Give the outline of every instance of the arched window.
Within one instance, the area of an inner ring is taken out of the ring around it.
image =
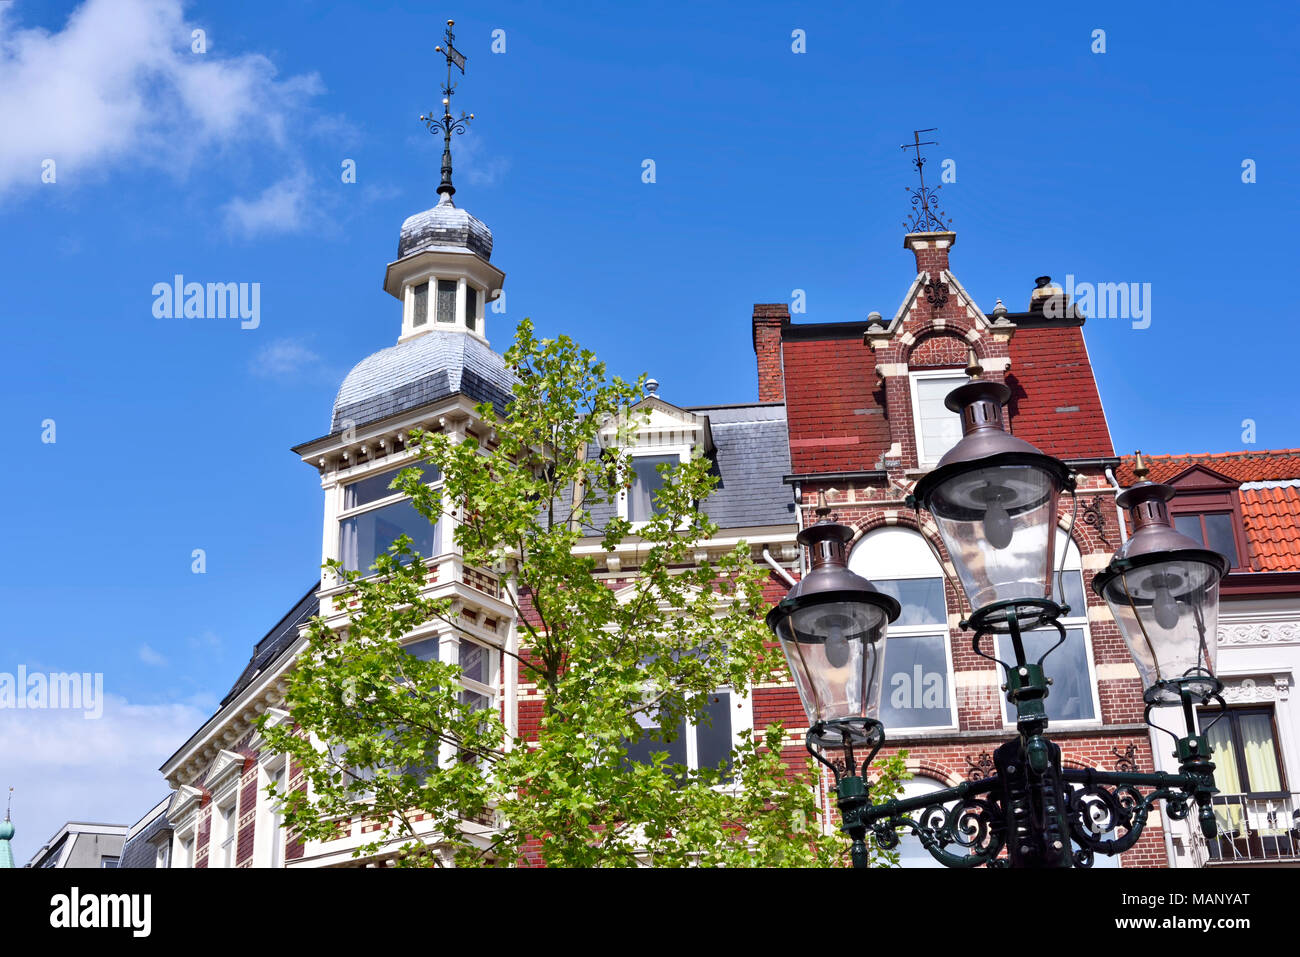
[[[900,868],[941,868],[945,866],[933,857],[922,845],[920,839],[907,828],[899,830],[899,845],[897,850]],[[932,777],[916,776],[903,782],[900,799],[911,798],[939,791],[947,786]],[[920,820],[923,812],[917,811],[908,816]],[[959,848],[948,847],[948,851],[955,854],[962,853]]]
[[[1069,607],[1061,622],[1066,628],[1066,641],[1048,655],[1043,667],[1052,681],[1046,703],[1048,717],[1052,724],[1097,722],[1100,715],[1097,693],[1079,550],[1065,530],[1057,529],[1054,569],[1059,567],[1064,551],[1065,561],[1060,585],[1053,574],[1054,600]],[[1027,633],[1024,637],[1025,651],[1030,660],[1036,661],[1059,640],[1059,634],[1053,627]],[[1009,638],[1001,635],[998,640],[998,657],[1004,661],[1014,661],[1014,655]],[[1012,707],[1003,700],[1003,716],[1005,725],[1014,725],[1015,717]]]
[[[882,591],[894,596],[903,608],[898,619],[889,627],[883,663],[884,679],[880,719],[890,731],[957,727],[955,696],[952,692],[952,666],[943,572],[930,549],[917,531],[899,527],[884,527],[868,533],[854,548],[848,563],[853,571],[870,579]]]

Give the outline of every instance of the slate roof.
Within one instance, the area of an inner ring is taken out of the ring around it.
[[[514,380],[503,359],[478,338],[460,331],[432,331],[375,353],[353,367],[344,380],[334,401],[331,434],[342,430],[347,419],[358,426],[459,393],[479,402],[492,402],[502,413],[509,401]]]
[[[154,840],[172,831],[172,824],[168,821],[165,809],[150,820],[144,827],[137,831],[133,828],[125,842],[121,853],[119,867],[124,868],[155,868],[157,845]],[[163,805],[169,804],[172,797],[170,793],[163,801]]]
[[[703,511],[723,529],[792,524],[796,522],[792,490],[782,479],[791,471],[785,406],[779,402],[747,405],[690,407],[686,410],[709,418],[714,444],[714,471],[719,480],[714,491],[703,503]],[[616,514],[615,506],[606,504],[591,507],[592,523],[600,529]],[[600,455],[594,446],[588,450],[589,457]]]
[[[298,627],[318,613],[319,603],[316,594],[320,582],[314,580],[309,590],[283,618],[256,644],[248,664],[226,696],[221,701],[222,708],[241,693],[257,675],[263,672],[286,650],[292,645],[298,636]]]
[[[493,236],[488,226],[466,211],[455,206],[449,195],[444,193],[436,206],[406,218],[399,233],[398,260],[424,251],[467,250],[476,254],[486,261],[490,259],[493,243]]]

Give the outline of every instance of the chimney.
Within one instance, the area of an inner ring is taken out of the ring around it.
[[[1070,319],[1083,318],[1077,306],[1072,302],[1068,292],[1052,282],[1050,276],[1038,276],[1035,281],[1035,288],[1031,293],[1029,313],[1042,315],[1048,319]]]
[[[757,357],[758,392],[759,402],[780,402],[785,400],[782,355],[782,329],[790,324],[789,308],[786,303],[771,304],[755,304],[753,308],[752,325],[753,344]]]
[[[955,243],[955,232],[922,232],[906,234],[904,238],[904,247],[912,250],[915,256],[917,273],[926,272],[934,279],[938,279],[942,272],[949,269],[949,250]]]

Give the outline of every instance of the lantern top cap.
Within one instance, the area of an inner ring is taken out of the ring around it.
[[[802,545],[809,546],[821,541],[837,541],[845,544],[852,539],[854,535],[853,529],[846,525],[827,519],[809,526],[798,533],[797,540]]]
[[[1116,498],[1116,503],[1120,508],[1128,509],[1149,501],[1157,501],[1168,502],[1175,496],[1176,490],[1171,486],[1162,483],[1142,482],[1126,489],[1118,494]]]
[[[945,399],[945,406],[951,411],[960,413],[964,409],[977,401],[986,400],[996,402],[998,406],[1005,405],[1011,394],[1010,389],[1003,383],[987,380],[973,380],[949,392]]]

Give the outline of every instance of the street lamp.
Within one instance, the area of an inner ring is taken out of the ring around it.
[[[1196,734],[1192,705],[1217,699],[1222,686],[1213,675],[1218,581],[1227,570],[1226,560],[1172,530],[1164,504],[1173,490],[1146,482],[1121,495],[1119,504],[1132,510],[1135,532],[1093,587],[1108,600],[1144,680],[1148,723],[1153,708],[1182,704],[1188,724],[1187,735],[1176,737],[1180,774],[1147,774],[1062,768],[1060,747],[1046,739],[1046,706],[1051,684],[1042,663],[1067,637],[1059,619],[1069,610],[1053,598],[1052,564],[1060,496],[1074,491],[1074,477],[1065,464],[1006,432],[1001,411],[1011,392],[1001,383],[973,380],[950,393],[944,404],[962,417],[963,437],[916,486],[908,504],[931,514],[973,613],[960,626],[973,632],[972,650],[1003,668],[1007,700],[1016,706],[1018,735],[995,750],[993,775],[923,796],[872,804],[865,777],[886,737],[878,713],[887,624],[899,615],[899,603],[847,569],[845,549],[853,530],[830,520],[823,500],[817,523],[800,533],[799,542],[812,550],[813,569],[769,614],[766,621],[781,642],[810,722],[805,746],[835,776],[837,800],[856,866],[867,866],[866,832],[883,848],[898,846],[898,829],[910,829],[929,853],[946,866],[1090,867],[1096,853],[1121,854],[1137,842],[1155,801],[1163,800],[1170,819],[1183,819],[1195,801],[1205,836],[1215,836],[1210,799],[1215,792],[1207,740]],[[1035,661],[1026,656],[1024,632],[1054,627],[1060,639]],[[1005,662],[982,647],[983,640],[1007,635],[1014,660]],[[842,747],[845,758],[831,761],[823,751]],[[860,764],[855,748],[869,750]],[[1123,837],[1103,838],[1122,827]]]
[[[823,495],[817,511],[820,521],[800,532],[796,539],[810,550],[812,569],[767,615],[766,622],[780,642],[811,725],[807,740],[809,747],[843,747],[850,767],[855,765],[855,747],[868,746],[873,757],[883,740],[883,726],[879,720],[886,627],[900,615],[900,603],[848,569],[846,544],[854,536],[851,528],[831,520]],[[841,797],[866,798],[864,778],[856,776],[842,784]],[[855,836],[852,851],[855,865],[866,866],[867,851],[864,831]]]

